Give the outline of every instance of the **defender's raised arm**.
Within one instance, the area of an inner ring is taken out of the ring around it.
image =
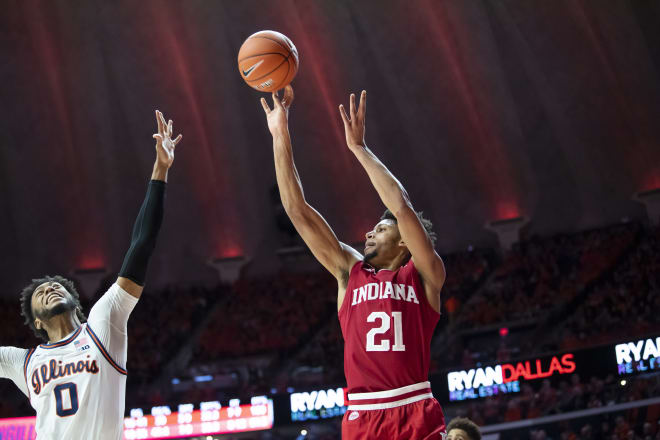
[[[163,217],[165,193],[168,171],[173,164],[175,148],[182,138],[181,134],[172,141],[173,127],[172,119],[166,122],[162,113],[156,109],[158,133],[153,135],[156,140],[156,149],[157,155],[152,174],[144,201],[137,216],[132,235],[130,246],[127,252],[116,283],[132,296],[139,298],[143,291],[148,263],[154,248]]]

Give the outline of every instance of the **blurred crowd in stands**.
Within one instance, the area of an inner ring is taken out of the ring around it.
[[[560,235],[548,238],[534,238],[516,244],[512,250],[494,272],[493,276],[475,299],[467,304],[460,323],[464,326],[482,327],[502,322],[535,319],[552,309],[571,300],[590,282],[599,276],[612,265],[624,250],[629,247],[636,235],[637,224],[624,224],[607,228],[570,235]]]
[[[540,427],[520,429],[511,431],[506,431],[501,438],[509,440],[660,440],[660,404],[642,408],[637,408],[609,413],[605,413],[587,417],[545,424]]]
[[[528,355],[542,352],[573,349],[584,345],[583,341],[590,345],[607,342],[617,337],[625,326],[627,333],[644,334],[660,329],[660,320],[654,312],[660,303],[658,292],[659,228],[648,229],[632,222],[570,235],[562,235],[546,238],[534,237],[516,244],[472,298],[457,314],[452,330],[448,331],[442,347],[434,346],[434,364],[442,368],[450,366],[469,367],[484,361],[505,361],[520,354]],[[618,292],[612,292],[612,285],[617,285]],[[608,307],[598,307],[602,301]]]
[[[288,350],[298,345],[308,333],[327,321],[336,303],[337,288],[334,278],[324,272],[309,274],[290,274],[282,273],[272,277],[254,280],[240,280],[232,289],[230,294],[221,307],[213,311],[210,322],[200,337],[194,358],[202,362],[224,356],[242,356],[269,351]]]
[[[651,332],[660,328],[660,228],[642,232],[638,245],[601,281],[592,289],[573,315],[564,324],[564,330],[560,338],[561,348],[572,348],[607,342],[617,337],[623,330],[631,338]]]
[[[541,427],[505,433],[507,439],[516,440],[660,440],[660,404],[653,405],[608,413],[603,413],[592,416],[546,424]]]

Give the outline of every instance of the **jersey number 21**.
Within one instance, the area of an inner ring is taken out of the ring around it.
[[[366,344],[366,351],[405,351],[405,345],[403,344],[402,319],[401,312],[392,312],[392,319],[390,317],[386,312],[372,312],[367,318],[367,322],[373,323],[379,320],[380,322],[380,327],[373,328],[367,333]],[[390,330],[392,320],[394,321],[394,343],[392,346],[390,339],[385,338],[378,344],[375,343],[375,335],[384,334]]]

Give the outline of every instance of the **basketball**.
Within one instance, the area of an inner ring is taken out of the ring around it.
[[[238,66],[239,72],[247,84],[258,91],[267,92],[273,92],[283,88],[291,82],[297,73],[299,62],[297,49],[291,40],[279,32],[266,30],[258,32],[247,38],[240,48],[238,56]]]

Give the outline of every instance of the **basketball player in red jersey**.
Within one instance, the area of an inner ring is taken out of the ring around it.
[[[365,256],[339,240],[321,215],[306,202],[293,158],[291,141],[288,129],[288,112],[294,97],[292,88],[287,86],[282,100],[273,93],[273,110],[269,107],[265,99],[261,100],[272,136],[277,180],[283,206],[297,230],[319,262],[336,277],[338,284],[338,314],[345,343],[344,365],[348,388],[349,406],[342,423],[342,439],[398,439],[442,439],[446,436],[443,412],[431,392],[428,376],[431,336],[440,315],[440,292],[445,280],[445,267],[433,245],[434,235],[430,230],[430,223],[415,212],[404,188],[385,166],[367,147],[364,139],[365,129],[366,91],[362,92],[357,110],[355,104],[355,96],[351,93],[349,114],[340,106],[348,147],[364,168],[387,209],[372,231],[366,232]]]

